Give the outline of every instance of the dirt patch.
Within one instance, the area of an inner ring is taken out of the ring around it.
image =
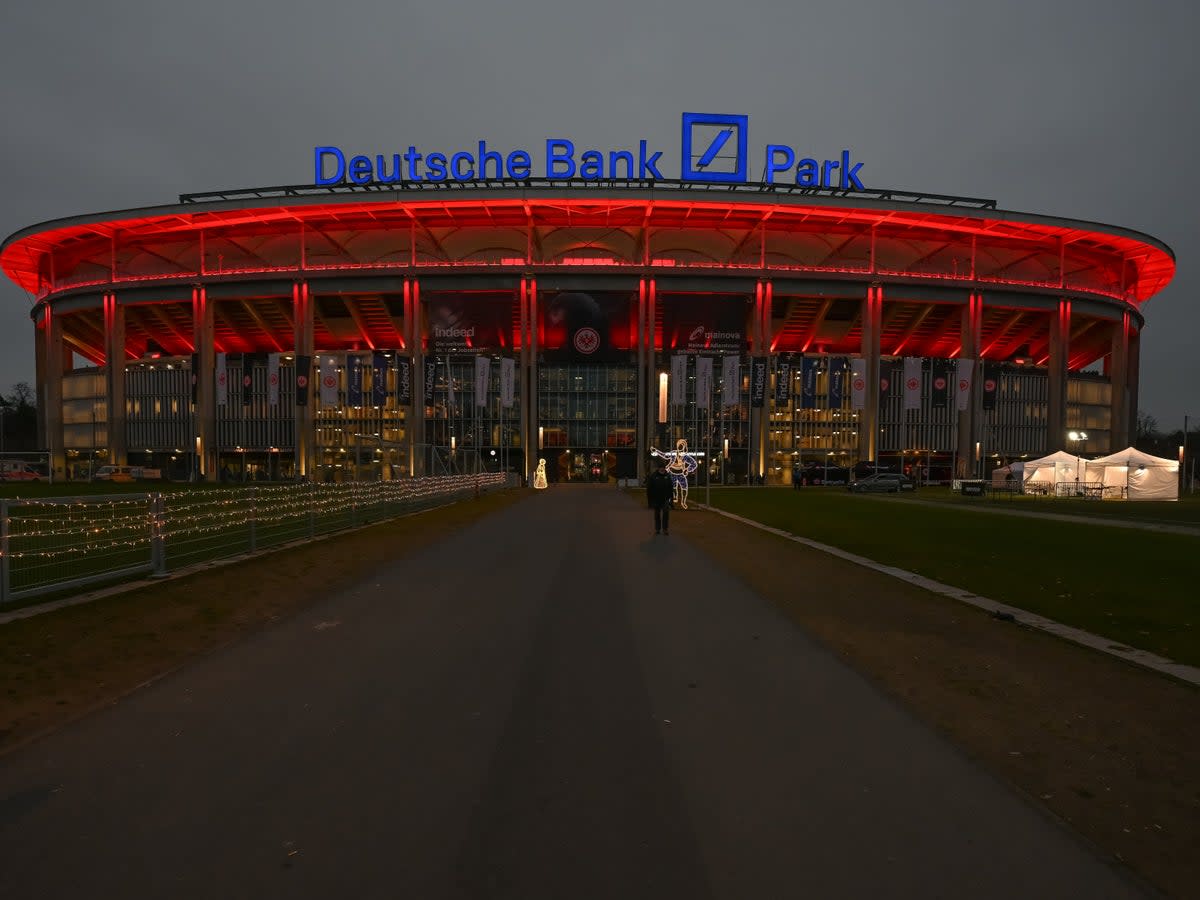
[[[374,568],[442,539],[482,516],[522,499],[524,492],[505,491],[259,557],[159,583],[83,605],[64,608],[0,626],[0,754],[91,710],[110,702],[134,688],[258,626],[294,612],[358,581]]]
[[[782,609],[793,620],[993,772],[1012,783],[1035,803],[1067,822],[1102,850],[1175,897],[1200,895],[1200,690],[1012,623],[841,560],[707,512],[691,511],[673,517],[673,528]]]

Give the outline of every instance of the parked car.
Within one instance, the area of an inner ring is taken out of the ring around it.
[[[161,469],[138,466],[125,466],[107,465],[99,468],[94,475],[94,480],[99,481],[126,482],[138,480],[151,480],[162,479]]]
[[[915,487],[914,482],[907,476],[897,473],[878,473],[858,480],[847,486],[851,492],[873,492],[896,493],[904,491],[913,491]]]

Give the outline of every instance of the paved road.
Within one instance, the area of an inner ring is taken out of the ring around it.
[[[0,896],[18,898],[403,897],[556,898],[1131,897],[1141,894],[1066,831],[978,769],[680,539],[651,536],[649,512],[608,489],[557,487],[495,515],[293,618],[194,664],[0,762]],[[796,571],[797,591],[821,589]]]

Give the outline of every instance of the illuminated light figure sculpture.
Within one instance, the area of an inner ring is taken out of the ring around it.
[[[696,472],[698,468],[696,456],[688,452],[686,439],[678,439],[674,452],[664,452],[652,447],[650,455],[666,460],[666,470],[671,476],[675,501],[681,509],[687,509],[688,477]]]
[[[543,489],[547,488],[546,468],[546,463],[545,459],[540,459],[536,469],[533,485],[534,489]]]

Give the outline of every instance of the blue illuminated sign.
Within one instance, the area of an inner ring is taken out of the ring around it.
[[[402,183],[491,180],[524,180],[534,177],[534,154],[522,148],[503,153],[480,140],[472,150],[421,153],[415,145],[391,154],[348,155],[337,146],[314,147],[314,185],[321,186],[342,184],[381,185]],[[748,115],[683,113],[679,176],[684,182],[749,183]],[[561,179],[607,180],[620,179],[652,181],[665,179],[660,168],[663,150],[653,150],[646,139],[639,140],[636,147],[607,150],[579,149],[567,138],[547,138],[540,168],[546,178]],[[865,190],[859,175],[864,163],[853,161],[850,150],[842,150],[838,158],[821,160],[801,155],[791,145],[766,144],[761,179],[765,184],[789,183],[804,187],[850,190]]]

